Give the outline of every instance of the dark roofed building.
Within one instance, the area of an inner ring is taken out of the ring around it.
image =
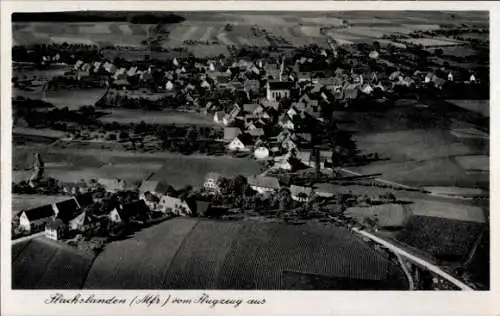
[[[27,231],[30,231],[35,228],[39,228],[40,226],[44,226],[46,222],[52,218],[56,214],[52,206],[53,205],[47,205],[39,207],[33,209],[22,211],[19,219],[20,223],[20,227]]]
[[[289,97],[292,89],[294,86],[294,82],[290,81],[269,81],[266,88],[267,92],[266,96],[268,101],[269,100],[271,101],[278,100]]]
[[[81,210],[77,203],[75,199],[70,199],[65,201],[59,202],[54,204],[54,210],[55,210],[57,214],[57,218],[62,220],[63,222],[67,223],[81,213]]]
[[[121,205],[118,209],[118,213],[123,221],[130,221],[131,219],[142,220],[146,220],[148,217],[148,212],[150,211],[144,200],[137,201]]]
[[[94,202],[93,197],[91,192],[77,195],[74,197],[79,207],[82,208],[92,205]]]

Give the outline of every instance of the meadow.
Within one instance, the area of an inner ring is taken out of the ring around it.
[[[140,110],[118,109],[105,109],[106,113],[110,113],[99,118],[100,121],[109,123],[116,122],[121,124],[134,123],[139,123],[143,121],[147,124],[163,124],[188,125],[213,126],[217,126],[211,117],[200,113],[175,111],[146,111]]]

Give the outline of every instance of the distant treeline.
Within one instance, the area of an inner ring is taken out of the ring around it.
[[[137,12],[122,12],[118,11],[112,12],[88,11],[78,11],[76,12],[58,12],[36,13],[32,12],[14,13],[12,15],[12,22],[128,22],[136,24],[178,23],[184,21],[184,17],[172,13],[164,12],[149,12],[145,13]]]

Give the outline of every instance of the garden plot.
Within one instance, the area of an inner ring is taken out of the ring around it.
[[[68,107],[71,110],[76,110],[83,106],[92,106],[105,95],[106,89],[102,88],[93,89],[75,89],[67,90],[63,89],[57,90],[48,90],[43,93],[43,101],[53,104],[55,107],[60,108]]]

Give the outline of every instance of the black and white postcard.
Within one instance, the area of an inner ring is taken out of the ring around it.
[[[431,296],[426,303],[457,304],[438,314],[470,315],[471,311],[458,309],[468,300],[464,292],[477,291],[478,315],[494,315],[492,245],[495,229],[490,215],[490,135],[490,109],[494,94],[491,71],[493,44],[494,4],[395,5],[317,3],[315,8],[305,3],[209,3],[205,2],[151,3],[55,3],[53,7],[38,1],[33,6],[10,3],[2,17],[2,297],[5,315],[56,313],[77,314],[206,313],[291,314],[359,314],[356,305],[364,305],[364,314],[376,313],[365,290],[374,295],[391,294],[382,307],[404,311],[417,303],[402,304],[411,291]],[[309,297],[319,302],[318,311],[287,308],[307,306]],[[337,311],[327,297],[339,303],[354,305]],[[456,292],[456,298],[447,303],[442,292]]]

